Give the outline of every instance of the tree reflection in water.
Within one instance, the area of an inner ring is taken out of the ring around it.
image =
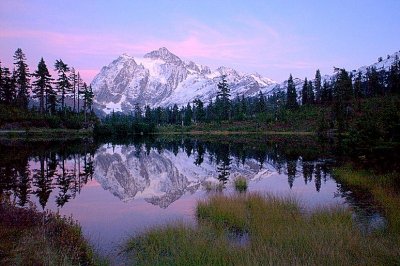
[[[309,140],[296,142],[277,140],[258,140],[253,142],[230,140],[216,140],[182,137],[137,137],[129,140],[108,140],[112,147],[120,144],[135,148],[132,155],[139,159],[145,156],[149,156],[152,151],[161,154],[166,150],[170,151],[176,156],[180,153],[184,153],[187,157],[191,157],[194,165],[199,167],[206,162],[215,167],[218,181],[224,186],[231,177],[232,167],[236,169],[248,167],[256,162],[253,169],[257,172],[265,167],[273,167],[278,173],[287,175],[288,184],[291,189],[297,176],[302,174],[305,184],[309,184],[314,178],[315,188],[318,193],[330,170],[330,165],[325,159],[333,156],[327,150]],[[94,177],[94,155],[99,146],[91,142],[73,141],[66,142],[22,143],[0,143],[0,194],[8,194],[13,196],[19,205],[24,206],[30,201],[30,195],[35,195],[40,206],[44,209],[49,200],[50,195],[54,195],[56,206],[61,207],[80,193],[83,186]]]
[[[44,210],[53,191],[58,193],[55,197],[55,201],[58,207],[62,207],[66,203],[80,193],[81,189],[93,176],[93,156],[96,148],[92,143],[72,142],[18,143],[14,143],[0,145],[0,187],[0,194],[7,194],[13,196],[19,206],[25,206],[30,200],[30,195],[35,195],[42,209]]]

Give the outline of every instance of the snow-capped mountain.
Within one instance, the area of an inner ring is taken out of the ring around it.
[[[212,98],[216,97],[217,87],[222,75],[226,75],[227,80],[231,90],[232,97],[239,95],[251,96],[256,94],[260,91],[267,92],[275,86],[275,82],[256,73],[252,74],[240,73],[232,68],[222,67],[212,71],[209,67],[197,64],[191,61],[184,61],[164,47],[144,55],[143,58],[137,58],[124,54],[119,57],[108,65],[102,68],[99,74],[97,74],[91,84],[95,95],[95,106],[106,114],[115,111],[130,112],[137,103],[142,106],[147,105],[151,107],[178,105],[182,106],[198,98],[207,103]]]
[[[387,55],[387,57],[386,58],[382,58],[382,57],[378,59],[378,62],[368,66],[363,66],[356,70],[352,70],[353,75],[354,75],[359,72],[361,72],[363,76],[364,75],[367,73],[367,69],[373,67],[375,67],[378,72],[383,70],[385,71],[389,71],[390,68],[395,61],[395,60],[399,60],[400,56],[400,51],[398,51],[391,55]]]
[[[389,55],[385,58],[379,58],[378,61],[370,65],[363,66],[357,69],[351,71],[347,70],[352,76],[354,81],[358,73],[361,73],[362,79],[366,80],[368,69],[375,68],[378,72],[383,71],[389,71],[394,62],[400,58],[400,51],[399,51]],[[281,83],[272,85],[268,89],[268,91],[263,91],[264,95],[269,95],[283,91],[286,92],[287,88],[287,79]],[[293,77],[293,80],[297,91],[298,101],[301,101],[301,93],[302,87],[304,83],[304,79]],[[321,76],[322,82],[326,81],[331,84],[336,78],[336,73],[331,74],[326,74]],[[315,81],[314,76],[307,79],[313,82]]]
[[[266,95],[287,90],[287,81],[279,83],[255,73],[251,74],[241,73],[231,68],[225,67],[220,67],[213,71],[209,67],[197,64],[192,61],[184,61],[164,47],[144,55],[141,59],[132,57],[126,54],[121,55],[107,66],[103,67],[91,83],[95,96],[95,108],[106,114],[113,112],[131,112],[135,104],[142,106],[147,105],[154,107],[160,106],[165,107],[175,104],[182,106],[196,99],[200,99],[206,104],[217,95],[217,85],[220,81],[225,74],[231,91],[231,98],[236,97],[236,95],[255,96],[261,91]],[[353,78],[358,71],[365,77],[368,68],[375,67],[378,71],[383,70],[388,71],[394,60],[400,56],[399,51],[371,65],[362,67],[351,71]],[[294,81],[299,97],[304,80],[294,77]],[[335,74],[322,76],[322,80],[330,81],[335,78]],[[308,80],[313,80],[313,77]]]

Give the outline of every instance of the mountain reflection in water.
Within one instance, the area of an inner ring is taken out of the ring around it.
[[[83,186],[93,178],[116,197],[125,202],[139,198],[165,209],[187,192],[192,193],[202,188],[206,182],[220,182],[227,186],[238,176],[242,176],[251,181],[261,180],[272,175],[287,175],[287,186],[292,189],[295,178],[303,178],[305,185],[314,182],[315,190],[319,192],[323,183],[330,177],[331,158],[310,158],[294,153],[288,154],[278,143],[256,147],[245,147],[240,144],[225,144],[189,139],[180,139],[168,141],[153,140],[129,145],[122,145],[83,143],[75,142],[36,144],[31,143],[13,146],[1,145],[2,159],[0,163],[0,194],[12,194],[20,206],[26,205],[31,197],[36,197],[41,207],[45,208],[51,194],[54,194],[56,205],[61,207],[80,193]]]

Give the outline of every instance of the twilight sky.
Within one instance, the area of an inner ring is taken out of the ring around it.
[[[334,66],[351,70],[374,62],[379,58],[400,50],[400,0],[318,0],[312,1],[258,0],[179,0],[129,0],[123,1],[97,0],[63,0],[55,1],[33,0],[0,0],[0,60],[3,66],[12,67],[12,56],[17,48],[22,48],[27,57],[31,72],[35,70],[41,57],[45,60],[49,68],[53,68],[55,60],[61,58],[64,62],[80,71],[85,81],[90,82],[103,66],[108,64],[122,53],[140,57],[146,53],[164,46],[183,59],[188,59],[214,68],[223,65],[245,72],[257,72],[276,81],[284,81],[291,73],[296,77],[313,77],[317,68],[321,69],[322,74],[331,74]]]

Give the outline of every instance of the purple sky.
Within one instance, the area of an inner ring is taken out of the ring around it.
[[[103,66],[109,63],[122,53],[139,56],[163,46],[183,59],[188,59],[215,68],[221,65],[231,67],[244,72],[257,72],[276,81],[284,81],[291,73],[296,77],[313,77],[317,68],[321,69],[322,74],[332,74],[333,66],[342,67],[351,70],[374,62],[379,58],[400,50],[400,0],[381,0],[290,1],[280,0],[272,1],[238,0],[226,1],[206,0],[158,1],[154,0],[106,1],[81,0],[77,1],[0,0],[0,60],[3,66],[12,67],[12,56],[17,48],[21,48],[27,56],[31,72],[36,69],[39,59],[43,56],[49,68],[53,68],[55,60],[61,58],[64,62],[80,71],[86,82],[90,82]]]

